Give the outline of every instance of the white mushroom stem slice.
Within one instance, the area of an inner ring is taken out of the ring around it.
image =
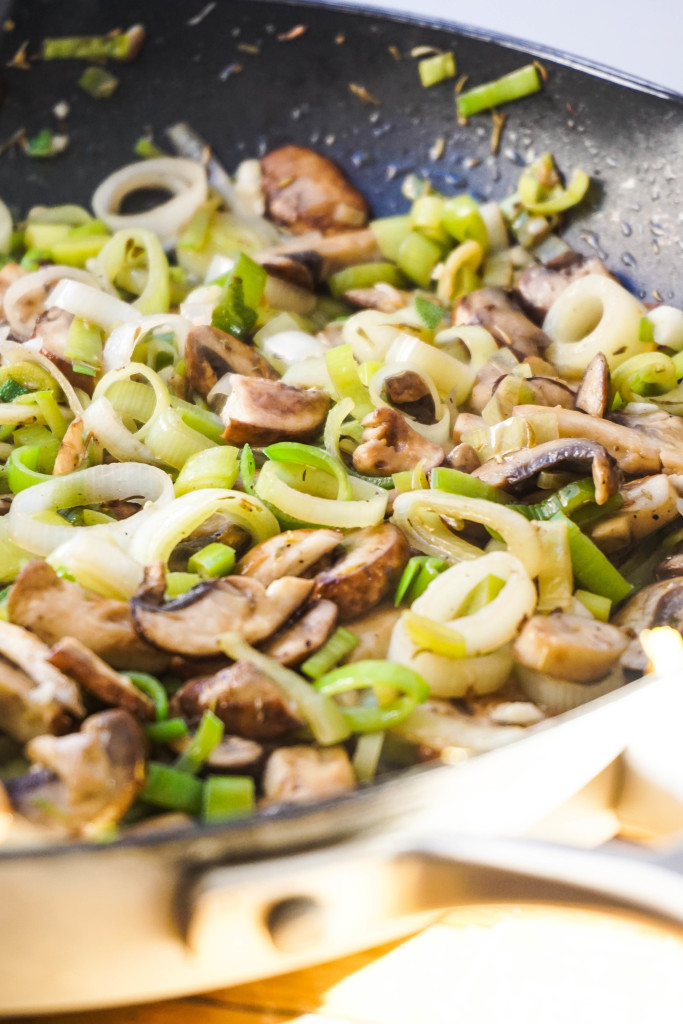
[[[4,657],[9,660],[33,680],[34,686],[31,696],[31,703],[42,705],[54,703],[69,715],[75,718],[82,718],[85,713],[77,686],[74,681],[48,662],[49,648],[36,637],[21,627],[7,622],[0,621],[0,649]]]
[[[615,626],[595,620],[587,620],[583,617],[564,613],[556,613],[548,616],[534,616],[524,626],[513,646],[514,659],[520,664],[555,677],[585,683],[602,679],[618,660],[628,644],[628,637]]]
[[[613,551],[627,546],[660,529],[678,516],[678,495],[669,477],[663,474],[659,474],[634,481],[622,488],[621,493],[624,498],[624,504],[618,512],[596,524],[591,531],[591,538],[605,551]]]
[[[331,553],[342,541],[344,536],[340,530],[323,529],[305,529],[284,531],[254,546],[238,563],[237,570],[241,575],[246,575],[257,580],[267,586],[274,581],[284,576],[299,576],[305,572],[322,558]]]
[[[267,761],[263,779],[264,796],[269,803],[304,803],[336,796],[355,788],[356,781],[352,766],[343,747],[331,747],[321,750],[305,746],[295,746],[277,749]]]
[[[529,577],[533,579],[538,575],[541,562],[540,544],[531,523],[518,513],[501,505],[486,500],[426,490],[402,493],[395,499],[392,520],[403,532],[411,546],[425,553],[458,561],[480,559],[481,550],[457,537],[443,524],[442,517],[457,522],[465,520],[480,523],[493,529],[500,534],[511,552],[521,562]]]
[[[95,286],[96,282],[93,276],[84,270],[64,265],[49,265],[20,277],[9,286],[4,297],[4,313],[13,335],[20,340],[28,340],[33,333],[36,321],[48,306],[60,305],[52,300],[53,286],[64,278],[88,286]]]
[[[27,754],[30,759],[47,767],[51,772],[40,772],[15,780],[9,794],[17,810],[31,821],[73,835],[94,835],[99,828],[119,821],[145,783],[145,741],[139,726],[128,712],[116,709],[89,716],[80,732],[61,737],[38,736],[27,745]]]
[[[208,190],[206,173],[201,163],[182,158],[163,157],[130,164],[109,176],[100,184],[92,198],[92,206],[96,216],[113,231],[133,226],[152,231],[157,235],[164,246],[168,247],[175,242],[180,231],[207,198]],[[122,202],[129,193],[142,189],[167,189],[174,196],[151,210],[134,214],[124,215],[119,213]]]

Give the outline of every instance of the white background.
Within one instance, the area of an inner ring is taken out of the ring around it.
[[[499,32],[520,39],[561,50],[635,75],[683,94],[683,0],[564,0],[563,4],[555,0],[477,0],[469,5],[453,0],[344,0],[347,5],[416,13],[423,18],[434,17]]]

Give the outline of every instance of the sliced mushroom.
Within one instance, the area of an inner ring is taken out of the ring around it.
[[[603,446],[616,462],[624,474],[634,476],[643,476],[661,471],[664,460],[664,449],[660,455],[659,446],[650,442],[639,432],[605,419],[600,419],[575,410],[559,408],[554,410],[557,420],[560,436],[564,438],[585,438]],[[512,414],[525,418],[534,417],[539,413],[548,411],[543,407],[532,405],[516,406]],[[683,471],[683,457],[673,452],[680,465]]]
[[[331,600],[338,606],[340,621],[346,621],[364,614],[380,602],[385,595],[395,586],[410,554],[407,542],[401,531],[391,523],[382,524],[352,532],[345,537],[342,543],[343,557],[331,567],[316,576],[313,597]]]
[[[539,323],[543,321],[552,304],[572,281],[590,274],[600,274],[611,276],[602,263],[597,257],[588,257],[573,251],[568,251],[543,264],[534,264],[523,271],[516,283],[515,289],[524,309],[533,320]]]
[[[244,376],[236,374],[231,378],[231,391],[221,411],[221,417],[226,426],[223,438],[229,443],[241,445],[248,443],[255,446],[263,446],[279,440],[292,440],[306,442],[316,441],[322,431],[331,402],[326,392],[318,389],[307,389],[291,386],[278,381]]]
[[[420,423],[425,424],[433,424],[436,418],[434,400],[428,387],[420,375],[413,370],[407,370],[385,378],[384,384],[385,391],[388,402],[401,407],[400,411],[412,417]]]
[[[58,641],[51,649],[46,660],[69,676],[107,705],[123,708],[144,721],[152,721],[155,716],[155,708],[152,700],[133,684],[128,677],[115,671],[80,641],[72,637],[67,636]]]
[[[255,348],[212,326],[197,326],[190,331],[186,341],[185,354],[187,378],[195,391],[205,398],[221,377],[230,372],[246,377],[256,377],[274,380],[278,379],[278,374],[270,364]]]
[[[478,454],[470,445],[464,443],[460,443],[453,448],[448,454],[445,461],[449,467],[469,474],[479,467],[480,461]]]
[[[375,262],[383,259],[374,231],[369,228],[356,231],[345,231],[339,234],[324,237],[315,235],[288,241],[254,256],[256,261],[267,267],[271,264],[273,256],[282,256],[302,264],[307,270],[316,286],[340,270],[362,263]]]
[[[542,471],[566,471],[582,473],[591,470],[595,487],[595,497],[598,504],[602,504],[619,488],[619,477],[615,462],[602,445],[580,438],[570,438],[550,441],[490,459],[473,471],[472,475],[496,487],[516,492],[526,489]]]
[[[74,369],[73,362],[54,352],[50,349],[46,347],[40,347],[40,354],[49,359],[74,387],[84,390],[91,398],[97,383],[97,377],[89,374],[80,372]]]
[[[608,361],[603,353],[598,353],[588,365],[584,373],[575,397],[575,408],[591,416],[598,417],[604,417],[608,409],[610,398],[611,376]]]
[[[549,407],[560,406],[566,408],[573,408],[575,403],[574,391],[566,383],[555,377],[539,376],[533,376],[524,380],[525,387],[533,393],[535,403],[542,406]]]
[[[366,200],[349,182],[341,170],[334,162],[310,149],[294,145],[287,145],[271,152],[262,158],[261,165],[268,214],[273,221],[286,225],[295,235],[318,229],[325,234],[333,234],[353,228],[360,228],[368,222],[369,210]]]
[[[626,670],[642,673],[647,669],[648,659],[638,637],[643,630],[662,625],[671,626],[683,633],[683,577],[676,577],[657,582],[645,587],[627,601],[612,620],[614,624],[624,631],[631,641],[622,658],[622,664]]]
[[[394,607],[391,603],[383,602],[375,608],[348,623],[348,628],[357,638],[359,642],[343,661],[347,663],[372,659],[386,659],[393,629],[404,609]]]
[[[74,721],[82,718],[85,713],[77,686],[74,681],[48,662],[49,648],[35,636],[19,626],[0,621],[0,650],[3,656],[0,660],[0,726],[17,739],[25,740],[44,732],[55,733],[67,731]]]
[[[265,586],[284,576],[301,576],[332,552],[342,542],[344,534],[337,530],[322,528],[284,531],[253,547],[238,563],[237,570],[241,575],[245,575],[257,580]]]
[[[213,749],[204,763],[205,768],[213,772],[225,772],[229,773],[240,772],[250,773],[258,768],[264,756],[264,749],[262,745],[254,740],[234,735],[225,735],[220,743]],[[181,752],[192,742],[188,735],[183,743],[175,743],[173,748]]]
[[[388,283],[380,282],[371,287],[363,288],[354,288],[344,293],[343,298],[353,306],[362,309],[373,309],[387,313],[392,313],[404,308],[410,303],[411,297],[409,293],[396,288]]]
[[[668,580],[683,576],[683,554],[672,554],[663,559],[655,569],[655,575],[660,580]]]
[[[610,552],[622,549],[660,529],[679,515],[677,504],[678,496],[669,478],[662,473],[628,483],[620,490],[625,502],[619,511],[596,524],[591,531],[591,539],[600,546],[603,551]]]
[[[139,725],[128,712],[118,709],[105,711],[88,717],[80,732],[60,737],[44,735],[31,739],[26,748],[28,758],[50,770],[29,773],[9,787],[12,802],[17,811],[32,822],[71,835],[93,834],[93,830],[119,821],[145,784],[145,741]]]
[[[88,440],[84,435],[81,418],[77,417],[71,422],[62,439],[53,467],[53,475],[64,475],[79,469],[87,454]]]
[[[397,472],[414,469],[421,461],[425,470],[433,469],[444,461],[445,453],[442,447],[424,437],[411,427],[403,415],[394,409],[384,406],[375,409],[362,420],[363,431],[361,444],[353,452],[353,465],[358,472],[370,476],[389,476]]]
[[[248,643],[258,642],[272,635],[308,598],[314,586],[313,581],[289,577],[276,580],[267,587],[258,581],[245,576],[232,576],[200,583],[178,599],[163,603],[165,583],[163,571],[159,572],[158,565],[146,569],[144,582],[130,603],[134,625],[140,636],[149,643],[163,650],[190,657],[199,657],[219,653],[218,638],[225,631],[238,631]]]
[[[277,278],[306,291],[313,291],[316,285],[312,271],[304,262],[285,254],[272,253],[261,255],[259,262],[267,271],[270,276]]]
[[[477,373],[469,400],[469,406],[474,413],[480,414],[493,396],[494,391],[499,382],[506,376],[506,371],[493,359],[484,364]]]
[[[265,654],[286,666],[298,665],[324,644],[334,630],[338,616],[337,606],[332,601],[321,600],[312,604],[293,624],[286,627],[269,640],[262,650]]]
[[[266,800],[270,803],[304,803],[321,800],[342,794],[355,788],[356,782],[352,766],[343,747],[328,747],[320,750],[309,746],[293,746],[276,749],[271,755],[266,765],[263,778],[263,789]]]
[[[37,559],[28,563],[18,576],[8,596],[8,615],[11,622],[29,629],[48,645],[52,645],[65,636],[73,636],[115,668],[155,672],[163,669],[168,663],[168,657],[150,647],[139,638],[134,630],[128,603],[108,598],[83,590],[77,583],[60,578],[46,562]]]
[[[683,420],[680,416],[671,414],[663,410],[642,413],[631,413],[621,412],[612,414],[610,418],[615,422],[636,432],[642,444],[644,438],[654,442],[663,449],[662,461],[666,466],[664,451],[683,448]],[[682,471],[678,468],[676,472]]]
[[[301,726],[303,721],[295,704],[285,698],[272,681],[249,662],[239,661],[209,677],[198,677],[187,682],[174,696],[171,705],[174,712],[193,724],[199,721],[205,711],[210,710],[221,719],[230,734],[256,740],[270,739],[281,736]]]
[[[453,313],[453,324],[458,325],[479,325],[487,329],[500,344],[508,347],[520,358],[536,355],[551,343],[545,332],[528,318],[505,290],[497,287],[487,287],[472,292],[462,297],[455,306]]]
[[[73,320],[73,315],[58,307],[54,306],[48,308],[37,318],[34,329],[34,338],[40,342],[39,347],[43,354],[50,356],[56,356],[65,359],[66,344],[70,327]]]
[[[513,645],[513,658],[522,665],[558,678],[579,682],[592,682],[603,678],[616,663],[626,648],[629,639],[617,626],[561,612],[546,616],[536,615],[527,621]]]

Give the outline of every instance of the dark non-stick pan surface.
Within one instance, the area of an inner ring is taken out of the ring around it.
[[[683,106],[678,100],[655,95],[544,58],[548,80],[541,94],[510,105],[498,156],[490,155],[491,117],[483,113],[461,127],[455,118],[453,81],[422,89],[412,51],[418,46],[455,50],[459,70],[474,85],[502,75],[535,58],[533,52],[452,29],[347,9],[243,0],[172,0],[63,3],[59,0],[22,0],[4,13],[11,22],[0,44],[4,99],[0,112],[0,146],[22,128],[30,136],[45,128],[58,128],[52,108],[62,100],[69,104],[67,152],[52,161],[31,160],[16,146],[0,154],[0,197],[22,213],[37,203],[87,202],[99,182],[111,171],[133,160],[136,139],[148,132],[163,146],[165,127],[183,119],[205,138],[229,171],[242,159],[290,141],[311,146],[337,159],[381,216],[408,208],[399,186],[409,171],[426,177],[447,194],[467,189],[479,197],[501,197],[513,190],[523,163],[549,149],[566,172],[579,165],[592,175],[591,208],[566,234],[574,246],[584,252],[596,251],[644,299],[683,303],[683,201],[679,174],[683,161]],[[212,830],[224,849],[262,850],[337,836],[401,812],[403,779],[310,811],[300,809],[238,826],[239,842],[225,841],[236,829]],[[138,58],[130,65],[111,65],[121,84],[111,99],[95,101],[77,86],[83,63],[33,61],[45,36],[100,33],[138,22],[144,23],[148,38]],[[26,39],[30,70],[7,66]],[[443,155],[433,159],[429,152],[440,137],[444,140]]]

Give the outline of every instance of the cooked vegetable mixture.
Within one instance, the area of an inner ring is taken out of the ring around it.
[[[0,819],[9,838],[112,837],[120,830],[157,827],[159,820],[220,822],[270,806],[330,798],[406,765],[480,752],[522,736],[526,727],[623,685],[648,669],[639,632],[660,622],[683,627],[683,312],[665,305],[646,307],[599,262],[570,250],[557,233],[562,212],[583,199],[589,178],[576,170],[565,187],[549,154],[523,171],[516,192],[497,203],[436,193],[424,180],[406,183],[413,202],[405,214],[371,221],[367,202],[329,158],[289,144],[226,174],[214,162],[159,156],[117,170],[98,187],[90,211],[80,206],[34,207],[20,224],[0,202],[0,503]],[[170,198],[138,214],[123,212],[131,192],[164,189]]]

